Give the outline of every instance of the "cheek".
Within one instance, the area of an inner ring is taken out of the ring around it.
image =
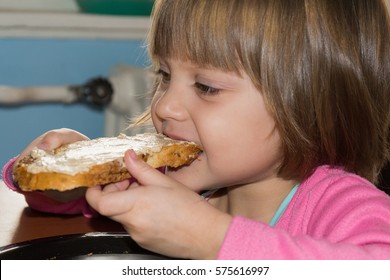
[[[236,111],[235,114],[225,115],[221,122],[218,118],[211,120],[203,130],[205,133],[202,137],[202,143],[206,151],[206,156],[208,167],[211,173],[218,177],[226,184],[250,182],[257,179],[275,175],[278,164],[279,165],[281,157],[281,152],[280,148],[281,142],[273,120],[267,113],[262,112],[255,108],[257,110],[247,111],[249,110]],[[209,128],[214,126],[214,130]]]
[[[162,123],[161,119],[157,117],[156,112],[156,105],[158,101],[159,97],[158,93],[156,93],[153,98],[151,102],[151,114],[152,122],[154,126],[158,133],[162,131]]]
[[[276,133],[274,135],[270,136],[266,139],[259,138],[256,140],[245,136],[227,140],[223,145],[215,143],[215,148],[213,153],[208,155],[208,161],[209,167],[213,174],[220,177],[221,181],[229,185],[233,184],[246,183],[252,182],[276,175],[276,170],[280,163],[280,158],[281,158],[279,138]]]

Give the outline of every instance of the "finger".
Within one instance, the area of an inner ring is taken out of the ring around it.
[[[126,190],[129,186],[130,185],[129,180],[123,180],[123,181],[112,183],[105,186],[104,186],[102,191],[107,193],[109,192],[113,192]]]
[[[52,130],[40,136],[31,142],[18,157],[16,161],[17,162],[29,154],[33,148],[37,147],[44,150],[51,150],[65,144],[81,140],[85,140],[89,138],[88,137],[76,131],[69,129],[64,128],[62,129]]]
[[[86,199],[89,205],[102,215],[112,218],[130,212],[135,204],[138,196],[136,189],[131,188],[131,190],[119,191],[104,192],[100,186],[88,188],[86,195]],[[141,187],[137,189],[142,189]]]
[[[65,144],[71,143],[82,140],[86,140],[90,138],[74,130],[63,128],[64,129],[59,129],[50,131],[44,134],[41,140],[38,144],[37,147],[38,147],[45,150],[51,150]]]
[[[172,179],[171,179],[156,169],[152,167],[137,157],[136,153],[132,150],[130,150],[125,153],[124,160],[130,174],[137,180],[140,185],[158,185],[163,186],[169,184],[167,183],[172,183]]]

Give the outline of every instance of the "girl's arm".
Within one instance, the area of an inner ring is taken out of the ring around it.
[[[286,259],[386,259],[390,259],[390,243],[389,232],[374,232],[355,236],[358,239],[353,242],[348,241],[332,242],[325,238],[315,238],[309,235],[302,234],[294,236],[282,229],[274,228],[258,222],[241,217],[235,217],[232,222],[219,252],[218,259],[277,259],[281,260]],[[374,240],[369,240],[371,236]]]

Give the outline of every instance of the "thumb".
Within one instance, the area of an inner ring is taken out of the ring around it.
[[[164,185],[167,183],[172,182],[170,178],[166,176],[158,170],[152,167],[142,160],[137,157],[136,153],[132,150],[130,150],[125,153],[124,160],[127,168],[130,174],[137,180],[140,185]]]

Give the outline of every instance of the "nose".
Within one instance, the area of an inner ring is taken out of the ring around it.
[[[182,121],[186,119],[187,114],[184,97],[183,90],[178,87],[175,87],[171,85],[168,88],[161,92],[156,94],[153,100],[152,105],[152,113],[154,113],[156,117],[162,121],[165,120],[171,120]]]

